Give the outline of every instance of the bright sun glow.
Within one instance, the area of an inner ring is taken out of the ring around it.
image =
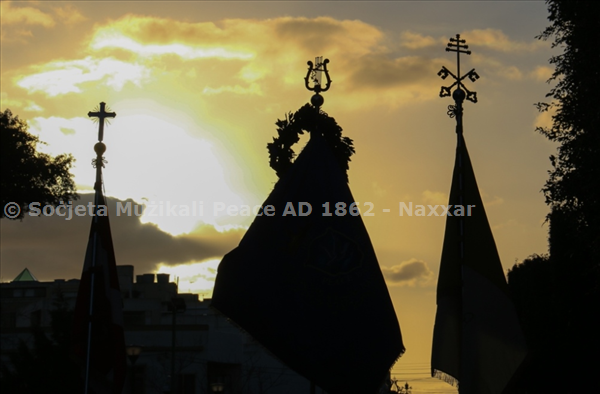
[[[90,48],[97,50],[105,48],[118,48],[128,50],[143,56],[154,56],[170,54],[174,54],[186,59],[212,58],[235,59],[247,60],[253,58],[253,54],[248,52],[234,51],[220,47],[194,47],[187,45],[178,43],[161,45],[151,44],[141,44],[130,38],[119,35],[108,34],[104,34],[100,37],[96,37]]]
[[[97,60],[88,56],[83,59],[67,61],[57,61],[48,63],[41,67],[40,72],[28,75],[18,80],[17,85],[27,90],[31,93],[41,91],[52,97],[63,94],[72,93],[82,93],[81,85],[87,82],[102,82],[120,92],[127,82],[131,82],[139,86],[142,80],[149,76],[149,70],[142,65],[125,62],[110,58]]]
[[[105,156],[107,162],[103,172],[107,194],[122,199],[132,198],[138,205],[147,207],[140,221],[155,223],[163,230],[173,235],[188,233],[202,223],[213,225],[220,231],[248,225],[252,218],[228,215],[225,210],[214,213],[215,204],[239,206],[250,203],[234,191],[228,181],[227,172],[210,142],[192,135],[177,124],[179,120],[166,119],[160,115],[130,114],[125,110],[118,118],[114,126],[107,127],[104,141],[108,147]],[[56,117],[46,118],[38,117],[31,122],[31,131],[49,144],[40,147],[50,154],[71,153],[77,160],[73,172],[80,190],[90,190],[94,177],[94,170],[90,163],[93,153],[92,148],[97,138],[96,125],[84,118],[65,119]]]
[[[218,259],[213,259],[202,262],[171,266],[160,264],[157,273],[166,273],[171,275],[170,281],[178,282],[179,286],[179,292],[184,293],[188,292],[198,294],[206,298],[210,298],[212,296],[217,270],[220,260]]]

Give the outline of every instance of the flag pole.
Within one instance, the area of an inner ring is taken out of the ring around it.
[[[451,86],[441,88],[440,97],[452,96],[456,104],[448,106],[448,116],[456,118],[457,143],[455,164],[449,202],[458,208],[452,214],[448,211],[437,293],[437,309],[432,351],[432,375],[453,385],[459,383],[459,394],[500,393],[507,388],[527,353],[527,348],[506,280],[490,226],[478,188],[463,134],[463,104],[465,99],[477,103],[476,93],[468,90],[462,82],[467,77],[474,83],[479,77],[473,69],[464,75],[460,75],[460,54],[470,54],[464,40],[458,35],[451,39],[445,51],[457,53],[457,75],[444,68],[437,74],[444,79],[450,75],[455,81]],[[470,207],[478,207],[471,216]]]
[[[457,137],[456,150],[458,169],[458,191],[459,206],[464,207],[464,197],[465,185],[463,152],[464,148],[463,129],[463,103],[465,99],[477,103],[477,94],[468,90],[462,82],[467,77],[474,83],[480,77],[473,69],[461,77],[460,68],[460,53],[470,55],[466,41],[457,34],[455,38],[450,38],[446,48],[446,52],[456,52],[457,74],[455,75],[443,66],[438,74],[442,79],[446,79],[450,75],[456,81],[448,87],[442,87],[440,93],[440,97],[446,97],[451,95],[454,100],[455,105],[448,106],[448,116],[456,118],[456,131]],[[459,240],[458,257],[461,268],[461,283],[462,281],[461,293],[464,294],[464,261],[465,239],[464,226],[465,220],[464,216],[459,216],[458,225]],[[465,367],[464,352],[460,351],[458,374],[457,378],[458,382],[463,382],[463,387],[459,386],[459,392],[462,394],[472,394],[464,390],[464,376],[466,369]],[[465,335],[464,330],[459,338],[459,349],[462,349],[463,337]],[[462,316],[462,299],[465,298],[461,295],[461,301],[459,304],[459,316]],[[456,86],[455,92],[450,93],[454,86]]]
[[[329,90],[332,81],[331,81],[327,67],[328,62],[329,64],[329,59],[323,60],[323,56],[315,57],[315,65],[310,61],[306,62],[309,67],[305,79],[305,87],[310,91],[316,92],[311,98],[311,103],[316,111],[315,122],[315,126],[314,130],[311,134],[310,138],[321,138],[319,128],[319,118],[320,108],[324,103],[324,98],[319,93]],[[316,394],[316,384],[313,378],[310,381],[310,394]],[[324,89],[322,86],[322,75],[324,71],[327,81]],[[314,86],[310,88],[309,80],[313,82]],[[314,132],[316,135],[312,136]]]
[[[100,111],[94,112],[88,112],[88,117],[97,117],[99,121],[98,141],[93,148],[96,153],[96,158],[92,160],[92,164],[96,169],[96,178],[94,186],[95,193],[94,202],[94,212],[93,225],[97,226],[99,216],[96,214],[100,200],[100,193],[102,193],[102,169],[104,165],[104,160],[103,155],[106,150],[106,145],[102,142],[104,129],[104,121],[106,117],[114,118],[117,114],[113,112],[106,112],[106,103],[100,102]],[[92,249],[90,298],[88,320],[88,330],[87,341],[86,360],[85,379],[84,394],[89,394],[89,388],[90,367],[91,357],[91,341],[92,329],[95,279],[95,272],[97,252],[98,230],[93,233],[93,244]]]
[[[92,325],[94,296],[95,274],[97,243],[98,233],[94,231],[93,238],[91,271],[91,283],[90,296],[88,330],[86,358],[85,387],[84,393],[88,394],[89,390],[89,379],[90,363],[91,343]],[[94,164],[96,167],[96,179],[94,187],[95,191],[94,206],[96,210],[99,203],[99,198],[98,193],[101,193],[102,171],[102,154],[105,150],[105,145],[101,142],[99,142],[93,147],[97,154]],[[94,225],[97,225],[98,215],[94,215],[93,221]]]

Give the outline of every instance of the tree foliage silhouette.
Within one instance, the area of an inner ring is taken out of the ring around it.
[[[10,202],[18,203],[21,212],[11,219],[22,219],[29,210],[28,205],[32,202],[39,202],[41,206],[48,205],[58,205],[62,201],[66,201],[78,198],[76,193],[74,181],[69,171],[75,159],[71,156],[63,154],[53,157],[36,151],[36,143],[41,143],[39,138],[28,133],[28,127],[27,123],[7,109],[0,113],[0,156],[2,173],[1,182],[2,195],[1,193],[2,218],[6,217],[4,207]]]
[[[557,83],[546,96],[554,100],[549,103],[538,103],[537,107],[542,111],[555,110],[552,127],[536,129],[551,140],[559,143],[558,155],[549,157],[553,168],[543,190],[551,211],[548,217],[550,224],[550,247],[552,255],[568,256],[575,253],[586,260],[595,256],[596,265],[600,264],[600,190],[597,186],[600,175],[600,112],[598,108],[598,95],[600,91],[600,52],[597,44],[600,40],[600,31],[597,26],[600,12],[600,3],[583,1],[548,1],[551,25],[537,38],[545,40],[554,37],[553,47],[563,47],[565,52],[551,58],[550,63],[555,65],[555,70],[549,81]],[[591,255],[581,256],[581,250],[587,250]]]
[[[597,97],[600,90],[600,52],[597,44],[600,40],[600,31],[597,27],[600,3],[583,1],[548,1],[551,25],[537,38],[544,39],[554,37],[553,47],[562,46],[565,53],[550,58],[550,63],[556,66],[550,81],[557,81],[556,86],[546,95],[553,98],[553,103],[541,103],[537,105],[542,110],[556,108],[552,128],[538,128],[547,138],[560,144],[557,156],[550,156],[553,168],[543,190],[551,210],[548,216],[550,227],[549,241],[551,261],[565,267],[561,272],[560,282],[570,319],[568,323],[571,328],[577,327],[585,333],[591,327],[598,327],[598,323],[594,324],[587,318],[592,312],[600,310],[600,189],[598,185],[600,178],[600,114]]]
[[[514,267],[508,274],[509,282],[532,354],[524,385],[529,393],[559,393],[600,392],[600,383],[595,376],[598,363],[594,361],[600,351],[598,312],[600,308],[600,186],[600,114],[596,97],[600,91],[600,53],[597,46],[600,39],[600,31],[597,27],[600,6],[599,2],[548,0],[550,25],[536,38],[544,40],[553,39],[552,47],[563,47],[563,53],[549,59],[556,68],[549,81],[556,84],[546,96],[552,102],[536,104],[540,111],[555,111],[551,128],[536,128],[550,140],[559,144],[558,153],[550,157],[552,168],[543,190],[550,212],[547,217],[549,224],[549,256],[534,255]]]

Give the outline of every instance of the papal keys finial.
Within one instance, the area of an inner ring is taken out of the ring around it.
[[[329,64],[329,59],[322,60],[324,59],[321,57],[315,57],[315,64],[311,61],[306,62],[309,66],[305,80],[305,85],[308,90],[316,92],[311,98],[311,103],[314,107],[318,108],[324,104],[324,98],[319,94],[328,90],[331,85],[331,81],[327,67],[328,62]],[[322,85],[322,75],[324,71],[327,83],[324,88]],[[310,82],[313,82],[313,87],[310,87]]]
[[[462,103],[466,97],[466,99],[475,103],[477,102],[477,93],[469,91],[464,85],[462,81],[467,77],[474,83],[479,77],[474,68],[464,75],[460,77],[460,53],[470,55],[471,51],[467,50],[466,40],[460,39],[460,35],[458,33],[455,38],[450,38],[450,41],[447,45],[446,52],[457,52],[457,75],[455,75],[444,66],[437,74],[443,79],[446,79],[449,75],[453,77],[455,81],[453,84],[447,87],[441,86],[440,97],[447,97],[452,95],[457,104]],[[453,93],[451,91],[454,86],[458,86]]]

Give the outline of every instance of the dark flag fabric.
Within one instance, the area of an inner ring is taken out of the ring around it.
[[[126,371],[126,360],[123,324],[123,302],[119,287],[116,263],[105,199],[100,191],[96,191],[96,205],[89,238],[74,314],[74,325],[72,341],[72,347],[75,358],[82,367],[82,375],[85,380],[88,345],[89,324],[91,320],[91,338],[88,392],[97,394],[112,393],[122,393]],[[90,319],[90,299],[93,289],[92,313]]]
[[[478,189],[474,173],[464,140],[461,135],[458,145],[449,202],[452,206],[447,217],[437,290],[437,311],[434,330],[431,367],[433,375],[452,384],[458,383],[460,394],[497,394],[502,393],[525,358],[527,349],[515,308],[511,298],[493,236]]]
[[[238,246],[224,257],[219,266],[211,305],[248,333],[273,355],[288,366],[331,394],[349,393],[376,394],[393,364],[404,351],[399,324],[371,242],[361,217],[353,205],[354,200],[345,179],[345,175],[323,137],[313,132],[310,140],[290,169],[278,182]]]

